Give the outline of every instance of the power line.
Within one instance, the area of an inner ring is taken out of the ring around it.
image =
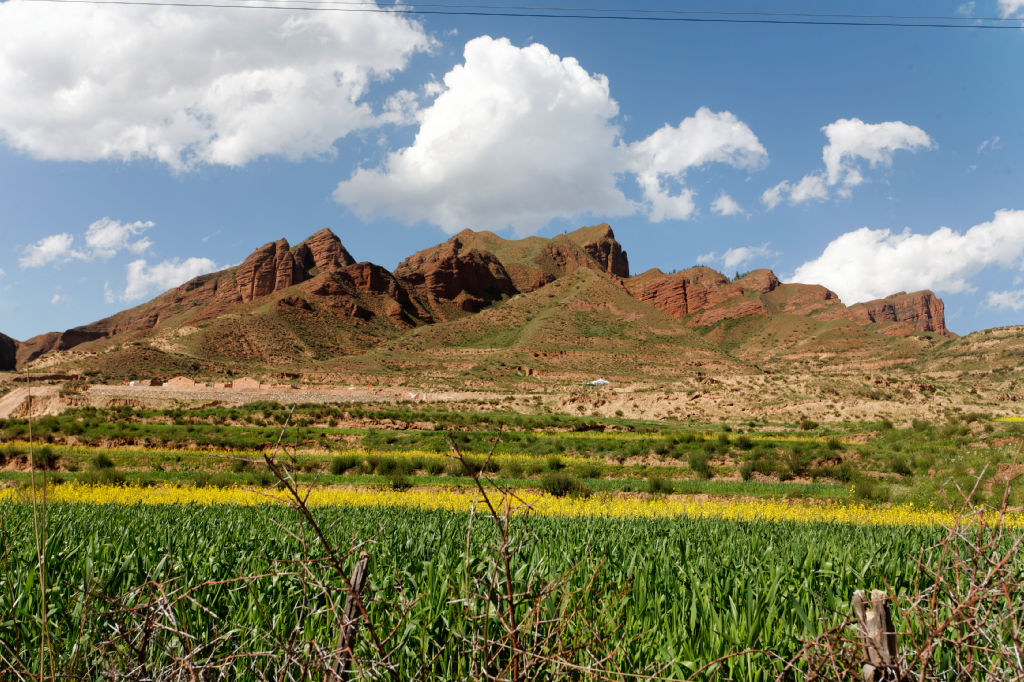
[[[381,7],[376,5],[363,7],[346,7],[314,5],[319,0],[289,0],[306,3],[301,5],[284,5],[138,0],[24,0],[28,2],[42,2],[74,4],[245,9],[261,9],[314,12],[366,13],[490,17],[500,17],[682,23],[709,23],[911,28],[984,29],[1004,29],[1019,30],[1024,28],[1024,19],[961,19],[950,17],[906,17],[914,21],[900,21],[903,17],[892,15],[844,15],[785,13],[739,13],[735,16],[725,12],[700,12],[701,16],[666,16],[662,14],[639,14],[638,12],[659,12],[659,10],[622,10],[623,14],[600,14],[610,10],[591,8],[579,9],[535,8],[519,11],[506,10],[496,5],[493,10],[486,6],[430,5],[434,7],[462,8],[466,9],[417,9],[412,6]],[[928,20],[965,21],[1008,21],[1016,23],[1002,24],[968,23],[936,23]],[[667,10],[663,12],[682,12],[685,10]],[[265,2],[279,2],[283,0],[261,0]]]
[[[682,10],[678,9],[616,8],[539,6],[517,5],[497,5],[417,2],[409,5],[397,5],[381,7],[373,0],[262,0],[266,2],[291,3],[298,2],[308,5],[332,5],[373,7],[384,10],[415,12],[415,7],[420,7],[486,10],[503,10],[549,12],[578,12],[620,14],[689,15],[789,17],[911,20],[923,21],[928,20],[940,20],[961,22],[974,21],[1007,22],[1022,23],[1024,18],[933,15],[906,15],[765,11],[736,11],[697,9]]]

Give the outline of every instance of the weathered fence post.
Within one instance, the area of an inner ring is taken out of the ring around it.
[[[862,668],[862,679],[867,682],[898,681],[904,678],[898,655],[898,642],[890,611],[886,594],[880,590],[872,590],[869,602],[863,590],[854,591],[852,602],[853,609],[858,622],[858,628],[867,661]]]
[[[361,599],[367,575],[367,568],[370,554],[366,551],[362,551],[359,556],[350,578],[351,588],[347,595],[343,610],[341,628],[339,632],[336,649],[339,653],[339,657],[333,668],[334,679],[339,680],[345,679],[354,655],[354,650],[360,612],[356,599]]]

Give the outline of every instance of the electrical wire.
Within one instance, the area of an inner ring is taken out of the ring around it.
[[[678,13],[686,10],[622,10],[623,14],[599,14],[610,10],[591,8],[578,9],[544,8],[532,8],[522,11],[498,10],[503,6],[495,6],[493,11],[487,6],[431,5],[450,9],[417,9],[413,6],[380,7],[374,3],[350,3],[368,6],[350,7],[314,5],[318,0],[292,0],[306,3],[301,5],[282,5],[144,0],[23,0],[27,2],[45,2],[65,4],[75,4],[243,9],[266,9],[287,11],[394,14],[490,17],[503,17],[681,23],[708,23],[869,27],[969,29],[1004,29],[1019,30],[1024,28],[1024,19],[998,19],[1011,22],[1006,24],[962,23],[967,21],[995,21],[996,19],[985,19],[941,17],[907,17],[908,21],[897,15],[842,15],[787,13],[737,13],[715,12],[714,14],[701,12],[701,16],[664,16],[668,12]],[[961,23],[934,23],[934,20],[956,21]],[[640,15],[639,11],[659,13]],[[260,0],[264,2],[279,2],[283,0]],[[836,20],[821,20],[831,16]]]

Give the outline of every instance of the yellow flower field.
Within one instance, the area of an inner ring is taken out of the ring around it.
[[[560,497],[526,491],[517,499],[508,500],[517,513],[532,513],[546,516],[632,518],[714,518],[742,521],[817,522],[888,526],[954,526],[969,520],[949,512],[917,508],[912,504],[883,507],[774,500],[724,499],[699,499],[683,497],[647,497],[601,494],[586,498]],[[72,502],[96,504],[195,505],[227,504],[236,505],[276,504],[286,501],[286,493],[242,488],[200,488],[165,485],[146,487],[111,485],[85,485],[78,482],[50,487],[46,490],[47,502]],[[403,492],[357,487],[326,487],[313,489],[309,496],[311,506],[398,507],[465,512],[482,507],[478,492],[452,489],[422,489]],[[0,501],[29,502],[31,493],[26,489],[0,489]],[[1024,514],[1016,513],[1005,518],[1009,526],[1024,528]]]

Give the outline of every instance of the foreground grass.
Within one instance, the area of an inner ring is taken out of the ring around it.
[[[914,557],[943,535],[939,527],[687,517],[610,519],[605,515],[536,515],[513,517],[513,533],[525,542],[515,560],[515,592],[535,592],[537,580],[561,578],[568,593],[579,595],[571,625],[585,620],[588,628],[565,633],[585,647],[576,652],[581,664],[595,651],[608,653],[607,667],[680,679],[726,653],[755,647],[788,657],[847,608],[852,591],[865,588],[906,589],[914,577]],[[50,504],[45,517],[48,614],[47,664],[67,675],[97,676],[111,664],[97,652],[128,616],[114,606],[140,603],[140,586],[191,587],[190,598],[176,603],[173,614],[179,634],[160,632],[141,660],[153,668],[171,666],[196,641],[198,662],[224,661],[222,672],[235,680],[282,676],[281,659],[257,654],[281,650],[292,640],[333,644],[337,626],[308,581],[313,578],[341,594],[343,588],[325,564],[311,564],[314,575],[296,575],[295,560],[310,556],[310,533],[291,508],[282,505],[140,504],[125,498],[120,504]],[[488,572],[496,537],[493,526],[461,512],[390,503],[401,497],[362,492],[328,493],[359,496],[373,504],[315,506],[314,512],[334,543],[346,548],[352,538],[371,538],[369,614],[382,631],[404,633],[393,660],[401,679],[467,679],[478,652],[465,644],[476,640],[488,606],[475,597],[475,581]],[[5,548],[0,583],[1,663],[29,671],[38,669],[43,630],[39,615],[39,585],[30,505],[0,503],[0,544]],[[773,680],[777,658],[753,653],[727,662],[702,679]],[[441,504],[466,509],[471,497],[450,492]],[[242,495],[244,491],[177,491],[166,494]],[[92,490],[109,499],[135,490]],[[558,612],[558,595],[540,604]],[[550,501],[554,504],[587,505],[588,501]],[[644,502],[650,510],[670,502]],[[372,655],[361,639],[359,654]],[[249,576],[243,583],[219,582]]]

